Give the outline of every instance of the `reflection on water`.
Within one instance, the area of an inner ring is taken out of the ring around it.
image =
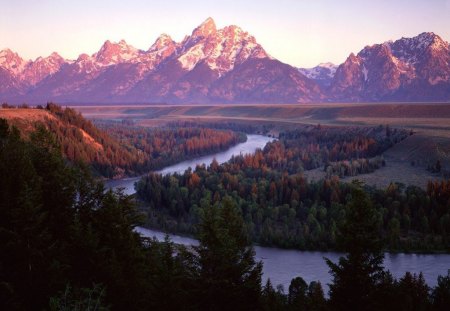
[[[329,269],[323,258],[326,257],[336,263],[342,254],[333,252],[316,252],[292,250],[255,246],[256,259],[263,261],[263,285],[269,277],[273,284],[281,284],[287,292],[291,279],[300,275],[307,282],[315,281],[319,280],[327,292],[327,284],[331,282],[331,277],[329,273]],[[422,272],[429,286],[436,286],[438,275],[446,275],[449,268],[450,270],[450,254],[402,254],[386,254],[384,264],[387,269],[392,273],[394,277],[399,278],[403,276],[405,272],[417,273]],[[165,235],[163,232],[137,227],[136,231],[142,235],[147,237],[151,237],[155,236],[158,240],[163,240]],[[169,235],[173,242],[185,245],[197,245],[198,241],[190,238],[173,235]]]

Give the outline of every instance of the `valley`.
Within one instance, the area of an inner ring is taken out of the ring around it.
[[[450,0],[428,1],[203,1],[101,1],[97,0],[43,1],[3,1],[0,22],[0,310],[23,311],[143,311],[148,310],[181,311],[449,311],[450,299]]]
[[[387,166],[370,174],[364,174],[357,177],[370,185],[385,187],[394,181],[409,185],[416,185],[425,189],[428,180],[439,179],[439,175],[431,173],[427,168],[439,159],[446,168],[450,167],[450,104],[438,103],[379,103],[375,104],[367,103],[354,104],[346,103],[333,103],[335,104],[271,105],[156,105],[94,106],[85,105],[72,107],[88,118],[98,120],[111,119],[131,120],[141,126],[152,127],[179,122],[188,121],[204,124],[217,123],[255,124],[261,127],[265,125],[269,134],[277,137],[280,131],[294,129],[299,126],[309,125],[348,126],[371,126],[388,125],[394,128],[401,128],[415,133],[384,153]],[[325,176],[322,168],[306,172],[304,174],[313,180],[317,180]],[[343,181],[350,181],[354,178],[348,178]]]
[[[448,106],[441,104],[385,104],[381,107],[371,104],[296,105],[148,106],[76,106],[64,109],[51,103],[46,108],[0,108],[0,118],[19,128],[25,141],[21,143],[30,148],[56,148],[44,138],[47,128],[51,137],[64,144],[60,151],[66,160],[57,160],[61,170],[67,165],[76,171],[81,159],[70,157],[66,147],[76,145],[83,150],[95,150],[93,159],[108,158],[119,162],[110,165],[111,169],[126,168],[121,175],[113,175],[116,179],[106,183],[106,187],[126,187],[122,190],[108,191],[85,174],[81,180],[69,170],[65,172],[77,188],[69,188],[64,191],[79,191],[83,198],[73,200],[73,227],[82,229],[85,223],[103,228],[103,222],[90,215],[109,213],[107,224],[115,227],[114,215],[122,219],[125,234],[137,225],[168,232],[201,237],[202,223],[212,209],[231,205],[239,222],[239,230],[244,230],[249,242],[256,243],[256,259],[264,263],[262,278],[288,287],[292,278],[300,273],[307,282],[327,282],[331,280],[324,263],[312,263],[326,256],[335,260],[341,255],[337,237],[344,222],[348,201],[359,188],[376,207],[374,211],[379,219],[379,234],[383,241],[383,249],[390,252],[446,253],[448,244],[446,233],[449,227],[447,205],[449,183],[441,178],[447,167],[446,157],[448,142]],[[384,266],[400,279],[405,271],[423,271],[428,279],[440,274],[448,255],[440,254],[418,256],[388,254]],[[145,234],[139,238],[152,247],[165,247],[165,242],[144,238],[163,234],[138,227],[137,231]],[[111,145],[137,158],[123,159],[111,157],[107,151]],[[431,162],[434,155],[441,160],[440,172],[430,173],[423,167]],[[15,184],[16,179],[28,183],[26,175],[6,174],[5,185]],[[15,148],[14,132],[11,128],[6,134],[6,148]],[[51,174],[40,166],[41,157],[29,155],[42,175]],[[12,160],[7,149],[1,155],[8,164],[27,160],[19,158]],[[118,239],[126,242],[119,249],[137,243],[118,235]],[[94,229],[100,237],[104,234],[109,235],[110,229]],[[168,246],[183,256],[185,250],[179,246]],[[97,163],[87,161],[93,171],[98,171]],[[364,186],[351,183],[353,179],[366,181]],[[65,231],[63,239],[72,235],[70,228]],[[123,205],[124,211],[109,210]],[[3,165],[2,171],[12,170],[8,165]],[[174,242],[185,239],[172,235]],[[429,286],[439,286],[432,279]],[[303,264],[312,265],[306,272]],[[280,260],[291,264],[277,264]],[[421,266],[410,267],[411,262]],[[145,175],[132,178],[136,173]],[[15,191],[5,188],[8,194]],[[63,259],[77,262],[75,258]],[[92,228],[85,234],[92,235]],[[407,113],[408,119],[400,118]]]

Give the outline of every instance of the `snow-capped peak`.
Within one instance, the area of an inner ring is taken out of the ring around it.
[[[125,40],[123,39],[121,39],[118,44],[118,45],[122,47],[127,48],[128,46]]]
[[[84,53],[83,53],[79,55],[76,61],[77,62],[81,62],[86,61],[90,59],[90,56],[88,54]]]
[[[130,61],[136,58],[139,54],[139,50],[127,44],[125,40],[122,40],[117,43],[113,43],[107,40],[96,54],[93,55],[99,65],[104,66],[113,65],[124,62]]]
[[[444,49],[449,49],[449,43],[445,41],[440,37],[438,35],[434,35],[433,39],[429,47],[435,50]]]
[[[168,35],[163,33],[158,37],[150,48],[149,48],[148,52],[152,52],[160,50],[171,45],[174,45],[175,43],[172,38]]]
[[[0,51],[0,59],[4,61],[7,58],[15,55],[18,56],[18,54],[13,52],[11,49],[7,48]]]
[[[435,50],[444,49],[448,49],[448,43],[443,40],[437,35],[432,32],[424,32],[415,37],[409,38],[404,37],[394,42],[390,41],[384,43],[384,45],[388,46],[392,52],[393,55],[405,63],[413,65],[417,62],[419,57],[429,48]]]
[[[208,17],[205,21],[196,28],[194,30],[192,33],[192,37],[207,37],[211,35],[216,33],[217,29],[214,20],[210,17]]]
[[[318,67],[327,68],[331,70],[335,70],[337,68],[337,64],[336,66],[335,64],[330,62],[325,62],[327,63],[320,63],[318,66]]]
[[[33,63],[39,62],[58,63],[68,62],[70,61],[66,60],[56,52],[54,52],[49,55],[50,56],[44,57],[38,57]]]
[[[412,39],[413,42],[417,42],[417,44],[416,48],[421,49],[423,49],[431,45],[435,40],[437,36],[432,32],[424,32],[413,38]]]
[[[30,61],[26,61],[22,58],[16,53],[9,49],[5,49],[1,51],[0,52],[0,67],[6,69],[15,74],[19,74],[23,71]]]
[[[217,72],[219,76],[233,69],[235,65],[243,62],[249,58],[264,58],[269,57],[262,47],[257,43],[255,38],[237,26],[228,26],[217,31],[213,20],[209,18],[201,25],[195,29],[192,36],[185,38],[181,44],[180,55],[178,59],[183,69],[190,71],[203,61],[209,68]]]
[[[50,56],[44,57],[38,57],[35,61],[30,63],[30,66],[32,66],[36,64],[46,63],[51,64],[57,64],[59,65],[65,62],[69,62],[66,60],[56,52],[54,52],[49,55]]]
[[[334,76],[336,72],[338,66],[337,66],[330,62],[326,62],[328,63],[321,63],[318,65],[312,68],[298,68],[299,72],[311,79],[315,80],[319,82],[324,82],[321,84],[329,84],[331,80]]]
[[[56,52],[54,52],[50,54],[49,58],[55,58],[53,59],[57,58],[60,59],[58,58],[63,58]]]
[[[357,63],[359,64],[360,62],[360,58],[359,60],[358,56],[353,53],[351,53],[348,58],[348,60],[349,60],[353,63]]]
[[[61,67],[65,64],[70,62],[61,57],[58,53],[54,52],[52,54],[46,57],[39,57],[34,61],[29,63],[19,77],[22,80],[28,84],[35,85],[47,77],[59,71]]]

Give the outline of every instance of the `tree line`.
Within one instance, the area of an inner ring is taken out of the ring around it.
[[[43,127],[39,127],[26,142],[21,138],[19,131],[0,118],[0,253],[0,309],[5,310],[351,310],[375,310],[381,308],[388,310],[446,310],[450,301],[450,275],[439,277],[437,286],[429,289],[421,275],[408,274],[396,281],[382,266],[383,260],[377,212],[367,195],[358,185],[351,185],[348,201],[345,205],[345,216],[339,227],[337,240],[346,253],[337,263],[328,262],[333,277],[328,298],[319,282],[307,284],[300,276],[293,279],[286,293],[280,288],[274,289],[270,281],[261,285],[262,263],[256,261],[242,213],[231,196],[226,196],[215,202],[204,200],[200,202],[203,214],[198,231],[199,245],[189,248],[173,244],[170,240],[159,242],[153,239],[142,238],[133,230],[141,221],[141,215],[135,207],[133,198],[119,192],[105,191],[103,185],[92,178],[88,169],[67,162],[63,157],[54,136]]]
[[[143,162],[138,165],[141,172],[147,172],[151,170],[156,170],[172,164],[193,158],[225,150],[238,143],[246,141],[246,136],[241,132],[236,132],[229,130],[200,127],[195,124],[184,124],[191,126],[181,127],[176,127],[168,126],[161,128],[150,128],[135,126],[126,122],[97,122],[98,127],[118,141],[123,145],[132,147],[139,151],[142,156]]]
[[[49,102],[45,107],[40,106],[36,109],[46,109],[54,118],[48,118],[44,121],[40,121],[32,126],[44,126],[54,134],[63,154],[72,162],[82,162],[90,166],[96,175],[111,178],[137,175],[188,159],[224,150],[246,139],[244,134],[228,130],[201,128],[195,126],[180,128],[170,127],[159,129],[151,129],[119,123],[100,123],[100,129],[72,108],[64,108]],[[26,136],[31,130],[26,126],[21,126],[22,134]]]
[[[254,242],[264,245],[311,250],[328,250],[337,248],[336,237],[338,233],[338,227],[345,215],[345,207],[351,187],[339,181],[339,177],[331,173],[323,180],[311,183],[302,174],[303,168],[330,158],[330,153],[326,153],[326,146],[336,146],[331,159],[338,159],[342,156],[374,156],[408,133],[391,131],[387,136],[383,127],[342,132],[313,128],[305,133],[295,131],[281,136],[290,138],[270,143],[262,150],[257,151],[252,155],[240,155],[221,165],[214,161],[209,167],[199,166],[183,173],[166,176],[151,174],[142,178],[136,185],[137,196],[142,202],[142,208],[147,214],[147,225],[174,232],[196,234],[196,225],[201,221],[202,213],[199,201],[210,200],[214,203],[226,196],[231,196],[242,212],[249,234]],[[365,190],[376,207],[379,221],[381,225],[380,236],[384,238],[386,248],[395,251],[450,251],[450,208],[448,182],[430,185],[427,191],[416,187],[393,183],[384,190],[366,186]],[[372,162],[363,158],[348,160],[349,174],[357,174],[364,166],[379,165],[382,160],[381,156]],[[371,133],[372,137],[363,137],[362,133]],[[353,140],[347,137],[351,134],[356,135]]]
[[[382,165],[382,163],[372,159],[380,155],[389,148],[412,134],[406,130],[396,129],[381,126],[375,127],[336,127],[316,125],[317,126],[305,126],[292,130],[280,132],[278,140],[267,145],[262,152],[262,157],[258,155],[256,159],[251,159],[253,165],[263,166],[292,174],[321,167],[322,165],[326,171],[329,166],[341,175],[357,174],[361,172],[365,173]],[[342,170],[334,168],[350,162],[358,166],[358,169],[347,169]]]

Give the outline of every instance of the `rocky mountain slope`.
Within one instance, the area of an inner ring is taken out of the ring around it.
[[[65,103],[272,103],[294,103],[336,101],[450,101],[450,53],[449,44],[433,33],[423,33],[413,38],[404,38],[366,47],[356,55],[351,54],[344,63],[338,66],[327,63],[308,69],[298,68],[282,63],[269,55],[254,37],[237,26],[228,26],[218,30],[213,19],[208,18],[180,42],[176,42],[168,35],[162,34],[147,51],[134,48],[123,40],[117,43],[106,41],[97,53],[92,55],[82,54],[75,60],[65,60],[56,53],[44,58],[40,57],[34,61],[27,61],[9,49],[0,51],[0,101],[14,103],[43,103],[50,101]]]
[[[433,33],[423,33],[413,38],[403,38],[394,42],[391,41],[366,47],[356,55],[351,54],[344,63],[338,67],[330,87],[327,91],[331,100],[346,101],[450,101],[450,53],[449,44]]]
[[[334,63],[327,62],[329,63],[322,63],[312,68],[299,68],[298,70],[308,78],[313,80],[323,87],[328,87],[330,86],[337,69],[338,66],[333,64]]]

